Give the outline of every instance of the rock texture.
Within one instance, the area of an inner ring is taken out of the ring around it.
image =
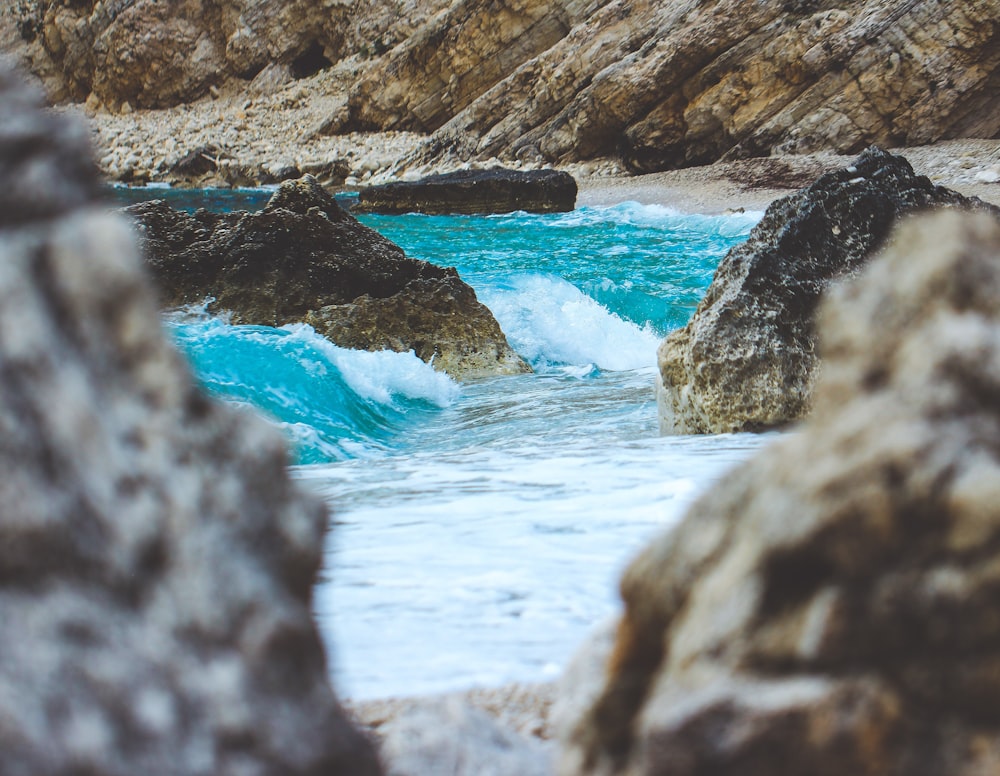
[[[125,209],[138,223],[144,249],[167,308],[200,303],[211,296],[211,311],[230,311],[234,323],[276,326],[305,321],[336,344],[351,348],[409,350],[458,379],[528,371],[527,365],[511,350],[496,320],[454,270],[407,258],[399,247],[351,217],[308,175],[299,180],[283,184],[262,211],[221,214],[199,211],[192,216],[154,200]]]
[[[326,657],[310,612],[311,588],[319,568],[327,515],[322,503],[298,491],[287,475],[284,443],[264,422],[211,401],[200,392],[161,330],[158,309],[127,223],[104,212],[84,131],[42,113],[32,96],[4,70],[0,77],[0,491],[0,768],[6,774],[259,773],[373,775],[380,771],[369,745],[348,725],[329,685]]]
[[[882,245],[896,221],[904,214],[935,207],[980,208],[1000,216],[999,209],[932,184],[926,177],[917,177],[905,159],[873,147],[858,157],[850,167],[823,175],[810,187],[773,203],[746,242],[736,247],[721,261],[711,285],[688,324],[663,340],[658,353],[660,377],[658,400],[661,433],[718,433],[767,429],[800,418],[808,411],[818,364],[814,318],[820,295],[833,280],[856,273]]]
[[[575,208],[577,183],[569,173],[553,170],[523,171],[496,168],[484,170],[468,170],[430,176],[417,181],[403,181],[368,187],[361,190],[354,211],[393,214],[416,212],[431,214],[485,214],[524,211],[537,213],[568,212]]]
[[[655,541],[628,568],[621,582],[626,609],[618,627],[603,686],[566,736],[563,774],[773,775],[966,776],[996,772],[1000,761],[998,729],[1000,622],[995,610],[1000,584],[1000,230],[995,218],[946,211],[905,225],[887,251],[856,280],[835,289],[820,314],[824,363],[813,414],[802,426],[732,473],[694,505],[677,529]]]
[[[355,86],[339,126],[436,130],[421,159],[518,158],[562,162],[619,154],[633,170],[646,172],[733,158],[820,150],[856,153],[870,144],[915,145],[952,137],[993,137],[1000,129],[1000,111],[992,97],[1000,80],[1000,41],[994,20],[1000,8],[996,1],[936,3],[871,0],[747,3],[732,0],[684,0],[667,4],[646,0],[562,0],[556,4],[518,0],[461,0],[394,49]]]
[[[0,9],[0,41],[9,40],[15,53],[41,77],[54,100],[92,98],[117,110],[127,103],[133,107],[162,107],[190,101],[235,77],[252,83],[258,94],[288,79],[305,77],[350,54],[380,54],[412,33],[417,26],[442,5],[434,0],[374,0],[361,9],[345,0],[223,0],[209,4],[200,0],[131,0],[84,0],[67,4],[58,0],[13,0]]]
[[[81,100],[116,111],[179,104],[238,83],[252,99],[320,69],[350,64],[350,76],[328,94],[327,116],[311,130],[335,134],[358,130],[411,130],[435,134],[408,162],[412,165],[491,159],[557,163],[615,156],[635,171],[653,171],[737,158],[829,150],[853,155],[872,143],[892,146],[924,144],[950,138],[996,136],[1000,130],[1000,109],[994,95],[1000,83],[999,0],[962,0],[948,3],[917,0],[795,0],[747,4],[738,0],[456,0],[378,0],[360,5],[339,0],[134,0],[13,0],[0,8],[0,43],[13,49],[43,79],[54,98]]]

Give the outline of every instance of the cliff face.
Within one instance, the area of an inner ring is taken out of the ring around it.
[[[999,0],[929,3],[916,0],[796,0],[748,4],[734,0],[655,2],[651,0],[433,0],[375,0],[361,9],[343,0],[221,0],[213,4],[200,0],[101,0],[65,5],[49,0],[19,0],[0,11],[0,44],[17,49],[57,99],[95,97],[108,106],[159,107],[192,100],[227,80],[252,78],[277,66],[286,77],[300,77],[350,57],[359,66],[325,121],[324,132],[406,129],[434,133],[412,162],[499,158],[559,162],[618,155],[634,171],[652,171],[751,156],[824,150],[853,154],[870,144],[911,145],[958,137],[994,137],[1000,130],[1000,105],[992,97],[1000,85]]]
[[[270,65],[284,66],[292,77],[304,77],[348,55],[381,53],[410,35],[416,27],[443,4],[440,0],[372,0],[361,12],[348,0],[136,0],[86,0],[69,4],[50,0],[16,0],[0,11],[0,44],[5,44],[42,79],[53,100],[85,100],[90,93],[115,110],[127,103],[132,107],[162,108],[194,100],[231,78],[250,80]]]

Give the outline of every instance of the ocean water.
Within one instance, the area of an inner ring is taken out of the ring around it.
[[[766,434],[660,438],[657,433],[654,385],[656,348],[663,335],[686,322],[728,248],[744,239],[761,214],[685,215],[664,207],[624,203],[555,215],[443,216],[363,216],[362,221],[401,245],[410,256],[456,267],[498,319],[514,348],[533,366],[533,374],[456,383],[409,354],[358,352],[335,347],[305,326],[269,327],[235,326],[194,309],[167,314],[167,326],[208,390],[224,400],[261,411],[285,433],[296,453],[293,476],[329,501],[333,520],[322,578],[315,591],[315,615],[330,649],[333,678],[342,695],[361,699],[555,678],[589,632],[619,609],[615,583],[626,562],[656,533],[670,528],[697,494],[769,440]]]

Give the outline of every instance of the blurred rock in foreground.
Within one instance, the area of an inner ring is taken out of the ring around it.
[[[824,363],[811,418],[698,500],[677,528],[653,543],[628,568],[621,583],[626,610],[609,649],[604,683],[578,702],[579,713],[564,738],[562,773],[694,776],[807,776],[970,776],[1000,769],[1000,615],[1000,319],[1000,227],[990,215],[946,212],[905,223],[884,255],[872,262],[858,279],[833,290],[819,317]]]
[[[0,655],[0,772],[13,776],[62,773],[127,776],[148,773],[206,774],[375,774],[380,771],[368,743],[348,725],[328,683],[326,658],[309,608],[327,517],[323,504],[298,492],[286,474],[286,452],[279,434],[259,420],[208,400],[194,385],[184,364],[161,332],[158,310],[127,224],[95,205],[98,185],[84,131],[51,117],[7,70],[0,73],[0,435]]]

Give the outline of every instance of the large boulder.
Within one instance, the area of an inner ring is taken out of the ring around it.
[[[466,170],[429,176],[416,181],[399,181],[368,187],[360,191],[358,202],[351,211],[387,214],[400,214],[414,212],[429,214],[489,214],[522,211],[537,213],[568,212],[576,207],[577,183],[569,173],[553,170],[520,171],[501,168],[480,170]]]
[[[627,569],[621,583],[625,607],[596,689],[587,685],[564,739],[562,773],[694,776],[827,776],[966,776],[996,772],[1000,756],[998,660],[1000,656],[1000,402],[1000,225],[990,215],[944,212],[906,223],[889,249],[857,279],[833,290],[820,315],[824,364],[810,419],[729,475],[694,505],[676,529],[653,542]]]
[[[323,503],[292,484],[282,436],[262,420],[214,402],[198,390],[182,359],[168,341],[128,223],[106,212],[84,129],[42,112],[36,100],[5,70],[0,73],[0,499],[0,769],[5,774],[90,774],[132,776],[138,773],[219,774],[252,773],[374,775],[380,771],[371,748],[348,724],[329,684],[327,659],[311,613],[312,588],[320,565],[328,515]]]
[[[201,303],[210,298],[210,311],[229,311],[233,323],[277,326],[305,321],[337,345],[350,348],[408,350],[454,377],[461,379],[529,371],[527,366],[510,347],[494,317],[453,269],[407,258],[402,249],[352,217],[310,176],[282,184],[261,212],[214,213],[202,210],[192,215],[172,209],[162,201],[145,202],[124,209],[136,221],[146,256],[166,308]]]
[[[732,249],[721,262],[710,286],[688,324],[665,338],[658,351],[660,378],[658,400],[661,433],[719,433],[767,429],[800,418],[808,411],[818,365],[814,317],[821,294],[833,280],[856,273],[882,245],[896,221],[905,214],[934,207],[985,209],[1000,216],[999,209],[931,183],[926,177],[915,175],[907,160],[873,147],[862,154],[849,167],[823,175],[811,186],[773,203],[746,242]]]

